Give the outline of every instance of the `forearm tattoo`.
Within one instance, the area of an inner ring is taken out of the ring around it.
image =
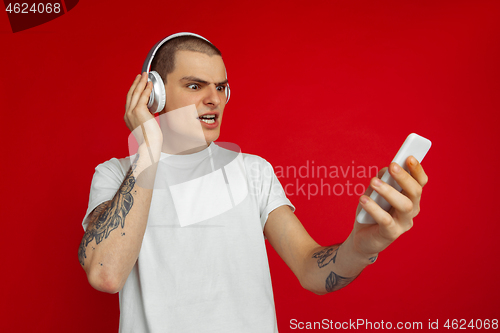
[[[128,172],[122,184],[117,193],[110,203],[104,203],[100,205],[90,214],[88,218],[91,222],[93,220],[96,222],[90,224],[85,233],[81,242],[78,252],[79,260],[81,265],[84,266],[84,259],[87,258],[86,253],[88,244],[94,240],[98,244],[109,236],[110,232],[116,229],[121,225],[122,229],[124,228],[125,220],[133,205],[134,201],[133,195],[131,193],[135,184],[135,179],[133,172],[137,165],[138,155]],[[122,232],[122,236],[126,235]]]
[[[327,292],[332,292],[340,289],[344,287],[354,280],[357,277],[343,277],[339,275],[332,271],[326,279],[325,288]]]
[[[335,263],[335,262],[337,255],[338,250],[340,246],[336,247],[336,248],[332,246],[332,247],[325,248],[313,254],[313,258],[317,258],[318,267],[321,268],[327,265],[331,262]]]
[[[317,262],[319,268],[322,268],[329,264],[330,262],[335,263],[340,246],[332,246],[323,249],[313,254],[312,258],[318,259]],[[325,288],[327,292],[332,292],[340,289],[344,287],[354,280],[357,277],[344,277],[339,275],[332,271],[331,271],[326,280],[325,284]]]

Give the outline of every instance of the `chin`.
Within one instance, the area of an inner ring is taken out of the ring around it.
[[[208,145],[212,142],[217,140],[219,137],[220,133],[206,133],[205,135],[205,139]]]

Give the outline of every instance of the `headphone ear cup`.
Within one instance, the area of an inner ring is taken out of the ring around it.
[[[229,101],[230,97],[230,88],[228,83],[225,88],[226,101],[226,105]]]
[[[156,71],[150,71],[148,75],[148,81],[152,81],[153,85],[153,89],[150,95],[148,103],[148,108],[151,113],[154,114],[163,110],[165,106],[166,98],[165,86],[161,77]]]

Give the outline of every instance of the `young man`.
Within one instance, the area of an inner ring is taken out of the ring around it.
[[[317,294],[324,294],[340,289],[355,279],[366,266],[375,261],[378,253],[411,227],[413,218],[418,214],[422,187],[427,183],[427,176],[419,163],[411,156],[407,161],[411,175],[394,163],[389,168],[391,174],[404,190],[404,195],[376,178],[371,180],[371,187],[383,196],[393,207],[390,214],[384,211],[365,194],[361,197],[358,209],[364,208],[376,221],[376,225],[362,225],[356,222],[350,236],[340,245],[321,247],[310,237],[294,214],[294,207],[287,198],[269,163],[260,157],[224,149],[214,144],[219,135],[226,101],[226,71],[219,50],[209,43],[195,36],[181,36],[168,41],[158,52],[151,68],[159,72],[165,83],[166,103],[158,124],[146,106],[153,86],[145,73],[137,76],[127,96],[125,121],[138,143],[138,151],[127,159],[112,159],[98,166],[93,178],[88,209],[83,224],[86,231],[79,249],[79,258],[90,283],[95,289],[110,293],[120,292],[120,332],[277,332],[273,297],[264,236],[295,274],[303,287]]]

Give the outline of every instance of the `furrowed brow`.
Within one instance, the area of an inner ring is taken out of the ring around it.
[[[228,83],[228,80],[227,79],[218,83],[215,84],[217,85],[224,85]]]
[[[181,81],[189,81],[196,82],[201,84],[205,84],[207,85],[211,83],[209,82],[196,77],[192,76],[182,77]],[[225,80],[214,84],[217,85],[223,85],[228,83],[228,81],[227,79]]]

